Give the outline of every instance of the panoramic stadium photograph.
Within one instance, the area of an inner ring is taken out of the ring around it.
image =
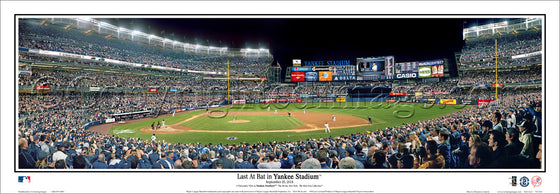
[[[443,171],[522,169],[542,170],[545,140],[543,86],[543,16],[507,17],[381,18],[366,16],[243,17],[239,16],[199,17],[175,17],[29,16],[21,15],[16,18],[16,89],[15,170],[40,172],[61,171],[168,171],[275,170],[319,169],[326,172],[353,169],[357,171],[422,171],[427,168]],[[318,179],[311,175],[301,175],[303,179]]]

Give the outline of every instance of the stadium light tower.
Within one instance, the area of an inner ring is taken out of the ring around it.
[[[134,36],[139,33],[137,30],[133,30],[135,31],[132,31],[131,35],[132,39],[132,42],[134,40]]]

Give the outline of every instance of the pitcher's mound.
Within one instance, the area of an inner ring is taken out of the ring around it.
[[[237,120],[233,121],[228,121],[228,123],[247,123],[252,121],[249,120]]]

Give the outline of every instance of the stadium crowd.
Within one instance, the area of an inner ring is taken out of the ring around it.
[[[137,92],[133,93],[76,93],[55,92],[35,94],[19,93],[18,105],[19,117],[17,135],[18,141],[18,169],[306,169],[465,169],[478,168],[493,169],[540,168],[542,164],[542,96],[540,89],[502,90],[499,100],[482,105],[471,107],[440,117],[368,132],[316,139],[301,139],[296,141],[218,144],[205,144],[188,142],[170,143],[158,139],[155,134],[151,139],[125,138],[93,132],[86,127],[87,123],[108,119],[114,114],[141,111],[157,112],[219,104],[228,98],[224,92],[198,93],[194,92],[158,93]],[[128,41],[110,39],[52,25],[45,26],[20,21],[19,30],[19,47],[57,51],[137,63],[201,71],[227,71],[228,60],[233,74],[248,74],[265,75],[272,58],[268,57],[251,58],[212,54],[178,52]],[[18,83],[22,86],[34,85],[38,79],[46,77],[52,86],[106,86],[147,89],[152,86],[188,87],[194,90],[228,89],[224,80],[177,79],[164,76],[151,76],[119,75],[57,70],[34,70],[31,75],[20,74]],[[262,81],[233,81],[230,87],[237,91],[256,89],[263,92],[232,92],[234,98],[254,99],[282,94],[346,94],[344,87],[334,85],[273,87],[265,88]],[[485,89],[473,90],[466,88],[455,89],[458,81],[404,84],[393,88],[393,92],[451,92],[441,97],[454,98],[493,99],[494,92]],[[509,35],[501,38],[499,56],[508,57],[542,50],[540,34],[527,32],[517,36]],[[493,38],[468,41],[460,61],[470,63],[493,57]],[[23,54],[19,59],[36,62],[69,63],[123,68],[103,62],[27,55]],[[542,72],[509,72],[503,79],[507,83],[524,83],[538,80]],[[483,75],[466,74],[458,84],[491,83],[492,77],[487,73]],[[499,62],[504,65],[540,62],[540,56]],[[391,86],[390,82],[354,82],[355,86]],[[71,82],[78,77],[89,77],[88,81]],[[492,64],[474,62],[471,66]]]
[[[542,71],[539,69],[528,71],[516,71],[502,72],[504,71],[499,72],[498,78],[499,83],[507,84],[510,83],[526,83],[537,82],[542,80]],[[470,85],[491,84],[495,83],[496,76],[495,72],[468,72],[461,77],[461,81],[459,81],[459,85]]]
[[[42,112],[20,123],[18,132],[19,146],[19,168],[58,169],[217,169],[225,168],[246,169],[306,169],[310,168],[325,169],[355,169],[396,168],[419,169],[428,168],[439,169],[488,168],[540,168],[542,123],[542,104],[540,91],[520,94],[502,96],[503,100],[469,108],[438,118],[391,127],[373,132],[351,134],[335,137],[282,142],[225,144],[171,143],[156,140],[132,138],[122,138],[110,135],[102,135],[83,129],[81,122],[84,118],[76,110],[53,110]]]
[[[231,56],[223,54],[187,53],[168,49],[164,49],[150,45],[141,44],[133,41],[108,39],[100,35],[90,35],[74,29],[66,30],[59,26],[48,25],[48,26],[39,25],[29,22],[20,22],[19,29],[19,47],[30,49],[37,49],[70,53],[90,56],[127,62],[155,66],[160,66],[198,71],[215,72],[226,72],[230,71],[231,74],[244,74],[265,75],[272,61],[272,57],[268,55],[257,57]]]
[[[515,56],[516,55],[525,54],[542,51],[542,36],[540,31],[529,31],[519,34],[510,34],[499,37],[486,38],[478,38],[465,41],[465,45],[463,48],[460,60],[462,62],[468,62],[479,61],[485,59],[491,59],[495,57],[495,38],[498,40],[498,58]]]

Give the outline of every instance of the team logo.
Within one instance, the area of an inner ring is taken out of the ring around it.
[[[235,137],[231,136],[233,137],[226,137],[225,140],[237,140],[238,138],[239,137]]]
[[[542,178],[538,176],[533,176],[531,180],[531,184],[535,187],[539,187],[542,183]]]
[[[24,181],[28,183],[30,183],[31,179],[30,180],[30,176],[18,176],[18,183],[24,183]]]
[[[519,182],[520,186],[525,187],[527,187],[528,186],[530,181],[529,178],[525,177],[527,176],[522,176],[524,177],[521,177]]]
[[[516,185],[517,187],[517,176],[513,176],[510,178],[511,182],[510,184],[515,187]]]

